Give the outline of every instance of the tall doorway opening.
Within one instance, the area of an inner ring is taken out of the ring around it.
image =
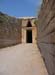
[[[32,29],[30,29],[32,26],[30,21],[28,21],[27,26],[28,30],[26,30],[26,42],[28,43],[32,43]]]
[[[32,43],[32,30],[27,30],[26,33],[26,39],[27,43]]]

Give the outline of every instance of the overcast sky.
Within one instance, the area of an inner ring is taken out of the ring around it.
[[[41,1],[43,0],[0,0],[0,11],[1,11],[9,15],[18,17],[29,16],[36,16],[38,13],[39,7],[40,9]]]

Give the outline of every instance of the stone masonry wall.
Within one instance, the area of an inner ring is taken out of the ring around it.
[[[21,43],[21,22],[22,24],[21,20],[17,19],[13,17],[11,17],[5,14],[1,13],[0,14],[0,48],[1,48],[13,45]]]
[[[41,6],[41,7],[38,18],[39,19],[38,32],[38,46],[42,54],[43,58],[43,59],[45,62],[47,69],[49,73],[49,75],[55,75],[55,0],[43,0],[43,2]]]

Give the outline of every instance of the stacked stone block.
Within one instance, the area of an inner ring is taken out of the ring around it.
[[[42,3],[40,11],[38,17],[39,21],[38,28],[38,46],[41,52],[46,65],[47,69],[49,73],[49,75],[55,75],[55,0],[43,0],[43,3]]]

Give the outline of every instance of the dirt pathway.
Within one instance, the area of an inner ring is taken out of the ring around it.
[[[46,68],[43,61],[40,53],[37,46],[36,47],[36,43],[35,45],[31,44],[22,44],[15,46],[2,49],[0,49],[0,75],[48,75]]]

